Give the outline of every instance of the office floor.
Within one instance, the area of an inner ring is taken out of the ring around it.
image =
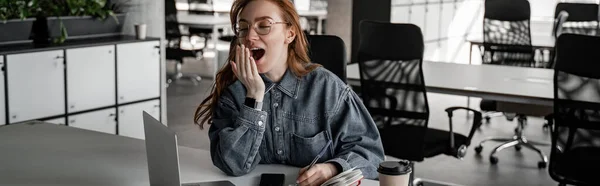
[[[547,169],[537,169],[537,163],[540,159],[536,153],[527,149],[523,149],[519,152],[512,148],[504,150],[497,154],[500,162],[496,165],[491,165],[488,156],[491,151],[498,143],[494,142],[485,143],[482,154],[477,156],[473,149],[476,144],[484,138],[490,136],[500,136],[507,137],[512,136],[517,120],[511,122],[502,117],[494,117],[489,124],[483,124],[481,128],[476,134],[465,158],[461,160],[446,156],[437,156],[416,164],[416,177],[471,186],[510,186],[515,185],[526,186],[539,186],[558,185],[549,177]],[[207,96],[213,79],[208,79],[208,75],[213,72],[214,66],[209,63],[210,57],[202,60],[189,60],[183,65],[184,72],[198,73],[206,77],[196,86],[185,80],[171,85],[167,92],[168,127],[177,132],[179,144],[184,146],[208,150],[210,146],[207,133],[208,129],[200,130],[198,126],[193,124],[193,114],[198,104]],[[428,93],[430,108],[430,127],[448,130],[448,121],[447,116],[443,110],[451,106],[465,106],[467,102],[467,97]],[[539,118],[529,117],[525,132],[529,140],[550,142],[550,134],[542,129],[543,120]],[[461,112],[454,115],[454,124],[456,131],[467,132],[471,120],[467,119],[466,112]],[[470,98],[471,108],[478,108],[479,98]],[[548,155],[550,150],[549,146],[539,147]],[[167,63],[172,67],[173,63]]]

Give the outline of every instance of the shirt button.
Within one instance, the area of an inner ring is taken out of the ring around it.
[[[277,150],[277,154],[281,155],[282,153],[283,155],[283,151],[281,150]]]
[[[278,103],[274,103],[273,105],[276,109],[278,107]]]
[[[263,124],[263,122],[262,121],[258,121],[257,125],[258,123],[258,126],[262,126]]]
[[[275,131],[279,132],[280,131],[280,127],[275,127]]]

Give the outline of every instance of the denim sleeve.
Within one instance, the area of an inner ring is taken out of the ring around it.
[[[352,168],[360,169],[365,177],[369,179],[376,179],[378,176],[377,170],[378,166],[384,159],[384,151],[378,130],[375,123],[357,95],[347,86],[337,105],[337,112],[331,117],[331,122],[336,129],[333,131],[338,131],[337,134],[333,134],[334,144],[334,158],[326,162],[336,163],[340,165],[343,172]]]
[[[231,99],[226,96],[221,96],[213,114],[213,122],[210,127],[209,132],[211,157],[213,164],[228,175],[233,176],[239,176],[247,174],[254,169],[261,159],[258,151],[262,141],[267,117],[267,112],[263,111],[259,111],[242,104],[235,104]]]

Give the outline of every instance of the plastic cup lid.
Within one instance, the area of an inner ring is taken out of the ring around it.
[[[378,172],[382,174],[391,175],[402,175],[407,174],[412,172],[412,168],[410,166],[410,162],[405,160],[400,160],[402,161],[386,161],[379,164]]]

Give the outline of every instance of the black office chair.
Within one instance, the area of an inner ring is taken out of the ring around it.
[[[422,161],[426,158],[444,154],[458,158],[464,157],[475,131],[481,124],[481,113],[472,109],[460,107],[453,107],[445,110],[449,117],[449,131],[428,128],[429,110],[425,85],[422,69],[422,65],[424,50],[423,36],[419,27],[412,24],[397,24],[363,20],[360,24],[360,44],[357,56],[359,66],[361,87],[361,95],[363,102],[378,126],[384,149],[386,155],[415,162]],[[453,111],[463,109],[474,113],[473,123],[467,136],[454,132],[452,124]]]
[[[485,6],[483,24],[483,30],[484,40],[483,44],[480,48],[482,52],[482,64],[488,64],[507,65],[514,66],[535,67],[534,56],[534,51],[531,45],[530,20],[530,6],[528,0],[485,0]]]
[[[485,0],[485,10],[483,22],[483,30],[484,40],[483,44],[480,48],[482,60],[482,64],[506,65],[532,67],[535,65],[534,56],[534,51],[531,45],[530,22],[530,8],[528,0]],[[489,124],[492,115],[500,116],[496,111],[497,101],[483,99],[480,103],[480,109],[484,112],[484,117]],[[512,121],[513,117],[507,118]]]
[[[312,62],[320,64],[326,69],[337,75],[345,84],[346,82],[346,56],[345,45],[342,39],[336,36],[330,35],[307,35],[307,39],[309,44],[309,56]]]
[[[530,6],[528,0],[485,0],[484,27],[484,42],[482,59],[484,64],[490,64],[525,67],[544,67],[536,64],[533,58],[534,52],[531,45],[530,22]],[[522,146],[537,152],[540,156],[542,160],[538,162],[538,168],[545,168],[547,165],[547,157],[543,152],[531,144],[544,144],[525,139],[523,132],[527,119],[526,115],[515,113],[518,123],[515,129],[515,135],[511,137],[490,137],[482,140],[474,150],[478,153],[482,152],[484,143],[490,141],[504,142],[493,149],[489,157],[490,163],[494,164],[498,164],[498,158],[494,155],[500,151],[514,146],[516,150],[520,150]],[[487,108],[486,106],[492,105],[496,106],[496,101],[486,100],[482,100],[480,106],[483,111],[496,111],[496,108]]]
[[[582,3],[558,3],[555,9],[554,16],[554,23],[552,33],[555,38],[559,38],[560,34],[567,33],[579,34],[588,35],[596,35],[598,31],[598,9],[600,8],[598,4]],[[550,68],[553,68],[555,59],[555,51],[550,51]],[[546,129],[548,125],[547,124],[543,126]],[[566,28],[565,23],[569,24]]]
[[[181,70],[183,63],[183,59],[188,57],[199,58],[202,54],[201,49],[182,49],[181,46],[182,41],[182,37],[189,37],[189,34],[183,34],[180,29],[180,25],[177,20],[177,11],[174,0],[165,0],[165,32],[168,46],[166,48],[166,59],[176,61],[175,72],[174,74],[169,76],[167,80],[168,85],[182,78],[186,78],[191,80],[196,86],[201,79],[200,75],[192,74],[183,74]]]
[[[562,33],[570,33],[588,35],[596,35],[597,30],[599,21],[598,22],[599,4],[581,3],[558,3],[555,9],[554,18],[555,16],[555,28],[561,28]],[[568,16],[562,24],[558,22],[562,12],[566,12]],[[563,23],[568,23],[571,24],[569,27],[564,27]],[[559,37],[555,32],[559,29],[555,29],[553,33],[554,36]]]
[[[600,185],[598,174],[595,170],[600,166],[600,75],[597,70],[600,69],[600,63],[597,63],[600,58],[600,37],[570,34],[563,34],[558,38],[556,48],[557,53],[554,77],[554,113],[546,118],[551,126],[552,142],[549,170],[550,177],[562,185]]]

